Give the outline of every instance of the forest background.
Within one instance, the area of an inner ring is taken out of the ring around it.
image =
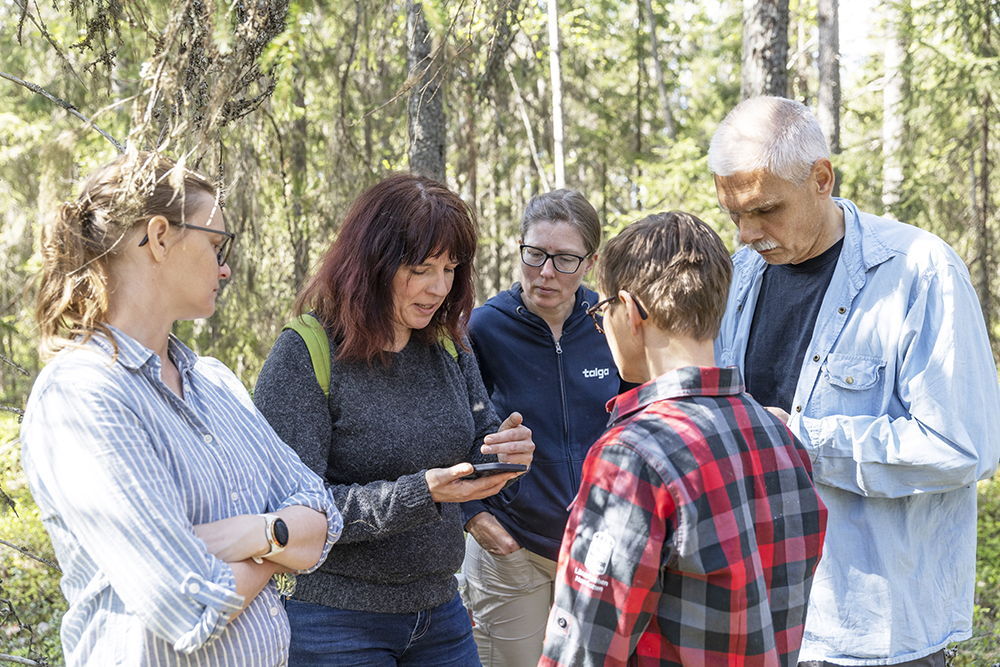
[[[518,223],[530,196],[563,185],[581,191],[596,206],[608,236],[647,213],[677,209],[694,213],[716,228],[732,250],[738,245],[736,230],[719,208],[705,158],[712,132],[728,110],[749,94],[764,92],[795,98],[815,109],[832,146],[840,193],[868,211],[892,216],[941,235],[966,260],[979,295],[996,357],[1000,338],[995,241],[1000,222],[992,170],[997,161],[999,1],[995,0],[852,0],[839,9],[836,0],[486,0],[0,0],[0,664],[62,664],[57,628],[64,609],[55,559],[19,469],[18,421],[40,361],[32,312],[41,223],[56,204],[74,198],[81,178],[125,148],[157,148],[212,177],[221,188],[229,229],[239,234],[215,316],[177,325],[175,333],[200,354],[215,356],[234,369],[250,389],[305,277],[336,234],[341,215],[354,196],[392,170],[414,170],[446,181],[477,212],[481,233],[476,284],[480,303],[516,280]],[[948,657],[953,665],[989,665],[999,661],[997,612],[1000,607],[1000,484],[980,483],[980,533],[975,637]],[[839,42],[857,43],[860,33],[868,38],[866,50],[841,54]]]

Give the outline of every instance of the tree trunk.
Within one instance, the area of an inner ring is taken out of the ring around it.
[[[531,119],[528,112],[527,107],[519,86],[513,72],[508,63],[506,66],[510,84],[514,95],[515,103],[525,128],[527,141],[532,160],[537,172],[544,191],[547,192],[552,189],[543,165],[540,160],[537,145],[532,127]]]
[[[676,128],[669,101],[660,57],[656,29],[657,24],[656,15],[653,10],[652,0],[645,0],[650,36],[650,47],[661,107],[662,118],[667,136],[671,141],[676,140]]]
[[[475,96],[470,86],[466,93],[466,105],[465,132],[464,141],[466,152],[464,163],[465,187],[463,193],[463,198],[473,211],[478,211],[478,176],[477,169],[480,144],[477,129],[477,115],[473,112],[477,105]]]
[[[819,75],[817,102],[817,118],[827,140],[832,155],[841,154],[840,135],[840,119],[839,112],[841,101],[839,34],[839,17],[838,0],[818,0],[818,29],[819,51],[818,63]],[[840,173],[835,164],[835,179],[833,195],[839,197]]]
[[[411,0],[407,0],[408,65],[410,82],[414,82],[409,95],[409,162],[411,171],[444,182],[446,177],[446,124],[440,82],[441,70],[432,71],[432,42],[424,15],[422,3]]]
[[[909,6],[905,3],[887,3],[885,53],[885,83],[883,93],[883,177],[882,198],[884,213],[888,215],[898,215],[897,209],[902,196],[903,170],[903,159],[908,131],[906,120],[906,105],[909,84],[906,63],[909,44]]]
[[[743,41],[741,87],[741,99],[762,95],[787,96],[788,20],[788,0],[744,0],[743,23]]]
[[[645,71],[645,63],[641,35],[636,34],[636,43],[637,78],[635,104],[635,154],[636,158],[635,162],[636,174],[633,184],[633,203],[635,210],[643,211],[640,181],[642,177],[641,157],[643,148],[642,138],[643,133],[642,94],[645,84],[643,75]],[[639,14],[638,25],[642,24],[642,8],[641,4],[636,8]],[[637,33],[642,29],[638,28]]]
[[[558,0],[548,0],[548,20],[550,55],[550,65],[552,97],[553,133],[553,149],[555,180],[555,187],[559,189],[565,187],[564,141],[561,64],[558,19]]]
[[[310,237],[307,217],[304,212],[303,202],[306,197],[308,158],[308,126],[305,97],[306,75],[301,64],[297,64],[293,67],[295,86],[293,104],[300,112],[292,123],[289,132],[289,170],[290,174],[292,203],[289,219],[291,237],[293,249],[293,278],[296,291],[303,285],[309,269],[309,247]]]
[[[990,167],[989,148],[990,144],[989,121],[992,104],[991,95],[987,92],[982,99],[981,143],[980,148],[979,199],[977,227],[977,290],[983,312],[984,319],[988,326],[988,331],[992,331],[993,311],[993,300],[991,290],[991,276],[995,271],[992,263],[991,238],[989,227],[990,211],[989,213],[990,196],[989,187]],[[991,333],[990,338],[992,343],[994,338]]]
[[[794,77],[789,95],[790,99],[795,99],[808,106],[811,100],[810,83],[812,69],[811,46],[809,32],[811,26],[806,17],[800,14],[796,18],[796,51],[794,57]]]
[[[992,244],[989,223],[992,216],[991,207],[990,178],[991,174],[990,155],[990,119],[995,110],[991,94],[988,89],[982,93],[981,110],[980,157],[980,168],[978,186],[979,194],[977,248],[977,290],[991,344],[996,349],[996,339],[994,335],[994,299],[992,294],[991,279],[997,270],[993,262]],[[992,46],[991,16],[994,12],[989,8],[996,6],[991,2],[984,2],[984,19],[982,25],[983,34],[980,55],[985,59],[995,58],[996,53]]]

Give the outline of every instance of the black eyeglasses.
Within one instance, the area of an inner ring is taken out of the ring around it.
[[[577,272],[581,264],[587,257],[583,257],[565,253],[555,254],[550,254],[539,248],[523,244],[519,246],[522,262],[527,265],[536,268],[540,268],[551,258],[553,262],[553,266],[558,272],[566,274],[572,274]]]
[[[207,232],[221,235],[225,237],[217,254],[217,260],[220,267],[226,264],[234,241],[236,237],[236,233],[220,230],[179,223],[174,226],[195,230]],[[141,247],[148,243],[149,239],[147,233],[138,246]]]
[[[605,307],[613,301],[619,299],[617,294],[600,301],[592,307],[585,311],[592,319],[599,333],[604,334],[605,332],[598,318],[600,315],[603,319]],[[626,292],[630,295],[638,310],[640,316],[642,320],[646,320],[648,316],[646,311],[632,293]]]

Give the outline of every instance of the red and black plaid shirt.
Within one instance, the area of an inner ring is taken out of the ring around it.
[[[572,506],[559,557],[555,602],[548,621],[544,653],[538,667],[644,666],[794,666],[801,642],[810,586],[820,556],[827,514],[812,485],[809,457],[785,426],[746,394],[737,368],[688,367],[666,374],[615,399],[611,427],[591,449],[584,465],[582,486]]]

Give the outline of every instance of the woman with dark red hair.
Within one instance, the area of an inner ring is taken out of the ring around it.
[[[281,437],[298,452],[304,463],[324,478],[345,521],[341,540],[318,571],[299,578],[287,610],[292,629],[290,665],[445,667],[480,666],[469,619],[457,594],[454,574],[463,562],[464,546],[460,502],[493,496],[513,477],[513,472],[467,480],[473,464],[495,461],[530,464],[534,445],[517,412],[501,424],[483,385],[476,361],[465,341],[465,327],[474,299],[472,264],[477,242],[474,215],[459,197],[438,182],[415,175],[396,174],[371,187],[355,201],[342,224],[339,235],[296,301],[297,312],[311,311],[327,332],[331,357],[329,388],[319,382],[306,342],[295,330],[282,333],[262,369],[255,391],[255,403]]]

